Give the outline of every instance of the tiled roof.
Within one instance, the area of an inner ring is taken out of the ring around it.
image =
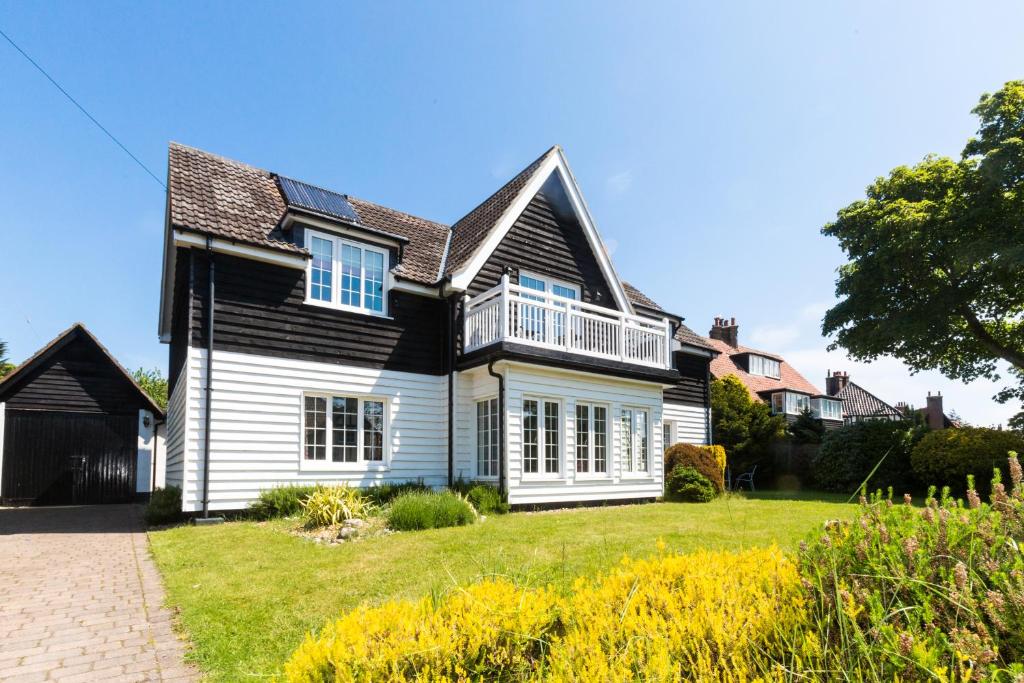
[[[171,142],[169,153],[170,220],[174,228],[223,238],[251,245],[294,253],[307,253],[303,249],[285,240],[276,230],[288,206],[272,173],[200,150]],[[449,232],[447,226],[352,197],[345,197],[358,214],[358,224],[369,229],[400,236],[410,240],[403,250],[403,261],[395,270],[396,275],[424,284],[435,284],[439,279],[441,263]]]
[[[639,306],[666,314],[665,310],[650,298],[631,284],[623,280],[621,283],[626,294],[631,303],[635,306]],[[699,336],[684,324],[680,323],[675,335],[675,339],[681,343],[711,350],[715,350],[707,343],[707,340]]]
[[[704,338],[697,334],[687,326],[681,323],[674,336],[676,340],[683,344],[705,348],[716,352],[719,350],[710,344],[708,339]]]
[[[477,249],[486,239],[499,220],[505,213],[541,164],[557,147],[552,147],[452,226],[452,237],[445,269],[449,273],[458,270],[470,260]]]
[[[641,306],[650,309],[664,312],[664,309],[642,292],[626,281],[621,282],[626,294],[632,304]]]
[[[247,244],[291,252],[303,252],[300,248],[284,240],[275,230],[287,207],[271,174],[266,171],[183,145],[171,143],[169,150],[168,188],[170,200],[170,223],[175,228],[228,239]]]
[[[728,375],[734,375],[743,383],[754,398],[761,399],[760,392],[790,389],[812,395],[820,395],[820,391],[789,364],[776,354],[741,346],[735,348],[720,340],[704,338],[705,342],[720,354],[711,361],[710,366],[711,374],[716,378],[722,378]],[[780,379],[748,374],[739,363],[739,358],[733,358],[745,353],[757,354],[779,359],[780,363]]]
[[[843,399],[843,410],[844,416],[858,417],[889,416],[903,417],[902,413],[892,406],[888,404],[853,382],[849,382],[833,396]]]
[[[396,275],[424,284],[435,284],[439,279],[440,267],[449,233],[449,229],[446,225],[421,218],[364,200],[349,196],[348,199],[359,215],[360,224],[369,228],[388,232],[405,237],[410,240],[404,250],[403,259],[400,265],[394,269]]]

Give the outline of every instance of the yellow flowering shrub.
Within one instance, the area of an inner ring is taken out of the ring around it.
[[[552,589],[523,589],[505,581],[488,581],[452,592],[435,606],[428,602],[393,601],[376,608],[359,608],[306,639],[285,666],[285,676],[292,682],[349,681],[610,681],[749,680],[781,678],[780,662],[799,666],[799,657],[814,656],[817,639],[807,637],[806,611],[796,569],[776,548],[741,552],[702,552],[691,555],[662,555],[650,560],[628,561],[603,577],[578,580],[569,596],[558,596]]]

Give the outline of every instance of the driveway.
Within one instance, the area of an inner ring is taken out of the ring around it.
[[[172,614],[162,606],[164,598],[162,583],[149,553],[139,505],[0,509],[0,682],[29,681],[197,681],[196,671],[183,663],[184,646],[171,629]]]

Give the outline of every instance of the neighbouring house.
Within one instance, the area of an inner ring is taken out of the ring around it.
[[[98,340],[80,322],[67,329],[0,381],[0,505],[68,505],[129,502],[146,497],[159,482],[157,456],[160,440],[157,429],[164,417],[163,412]]]
[[[907,416],[915,412],[923,418],[925,424],[931,429],[957,428],[963,426],[962,421],[958,418],[945,413],[943,405],[943,398],[941,392],[937,392],[934,395],[929,391],[926,397],[926,405],[922,408],[915,409],[907,403],[901,402],[896,405],[902,414]]]
[[[754,399],[767,403],[773,413],[783,415],[791,424],[804,410],[808,410],[829,429],[841,426],[843,422],[843,402],[841,398],[822,393],[779,355],[740,345],[738,337],[738,324],[734,318],[717,317],[714,322],[706,341],[718,354],[710,361],[710,373],[716,380],[732,374],[744,384]]]
[[[707,443],[709,436],[708,364],[716,351],[671,314],[618,277],[560,147],[551,148],[453,225],[432,221],[174,143],[169,150],[168,194],[159,333],[170,349],[166,482],[181,486],[186,512],[244,508],[263,489],[292,483],[341,482],[359,486],[415,480],[439,487],[461,478],[491,482],[505,490],[512,505],[657,498],[662,492],[662,456],[665,440]]]
[[[905,412],[898,407],[894,407],[850,380],[847,371],[828,371],[826,378],[826,393],[830,396],[843,400],[843,421],[847,424],[865,421],[878,420],[896,421],[905,419]]]

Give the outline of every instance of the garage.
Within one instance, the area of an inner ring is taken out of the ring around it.
[[[157,441],[157,425],[163,421],[163,412],[124,369],[82,324],[73,325],[0,382],[0,505],[73,505],[129,502],[143,498],[152,490]]]

